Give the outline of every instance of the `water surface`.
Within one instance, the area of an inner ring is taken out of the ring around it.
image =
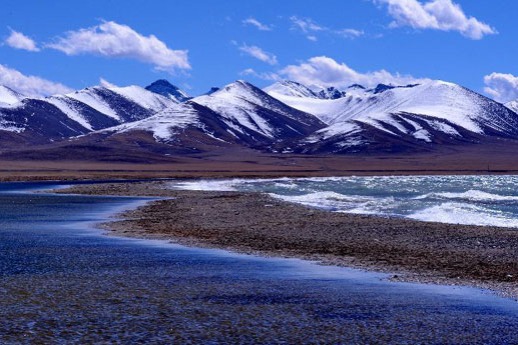
[[[134,240],[103,236],[101,232],[92,228],[92,223],[106,219],[111,212],[140,204],[144,199],[40,194],[29,194],[30,190],[50,185],[28,184],[0,184],[0,331],[0,344],[56,343],[61,344],[107,343],[206,343],[210,344],[239,343],[409,343],[424,342],[447,343],[473,343],[478,342],[502,344],[515,342],[518,323],[518,305],[514,301],[497,297],[477,289],[394,283],[385,282],[383,275],[341,268],[320,266],[300,260],[270,259],[234,254],[225,251],[188,248],[157,241]]]
[[[257,191],[269,193],[273,196],[288,201],[299,203],[332,211],[402,217],[425,221],[477,225],[488,225],[518,228],[518,176],[397,176],[393,177],[342,177],[320,178],[243,179],[221,180],[175,181],[170,185],[174,188],[209,190]]]

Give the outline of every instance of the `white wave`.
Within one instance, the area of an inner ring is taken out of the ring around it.
[[[289,202],[301,204],[307,206],[348,213],[367,214],[384,214],[383,209],[394,202],[394,198],[374,198],[365,196],[353,195],[346,195],[330,191],[322,191],[299,195],[283,195],[272,193],[268,195]]]
[[[339,203],[348,201],[352,203],[358,201],[358,199],[348,196],[334,192],[326,191],[317,192],[301,195],[283,195],[272,193],[268,194],[271,196],[285,201],[302,204],[308,206],[320,207],[329,208],[336,208]]]
[[[169,184],[172,189],[188,190],[199,191],[237,191],[236,186],[240,181],[236,179],[231,180],[207,180],[185,181],[176,181]]]
[[[502,215],[498,215],[484,208],[461,203],[448,202],[421,210],[409,215],[408,218],[423,221],[436,222],[452,224],[476,225],[489,226],[512,227],[518,227],[518,219],[507,218]]]
[[[301,187],[295,183],[290,183],[276,182],[275,181],[274,186],[278,188],[291,189],[296,189]]]
[[[489,193],[483,191],[477,190],[467,190],[469,191],[458,193],[449,192],[435,193],[430,193],[413,198],[416,199],[438,198],[451,199],[459,199],[475,201],[518,201],[518,196],[508,196]]]
[[[457,224],[514,227],[518,227],[518,211],[513,206],[518,200],[518,196],[501,194],[512,192],[513,188],[518,182],[511,178],[462,177],[350,177],[302,178],[197,180],[175,181],[170,183],[170,188],[188,190],[213,191],[254,191],[266,193],[278,199],[311,207],[340,212],[412,218],[418,220]],[[508,211],[487,208],[487,202],[500,202]],[[457,188],[467,187],[464,192],[443,192],[453,188]],[[442,191],[425,194],[429,189]],[[408,193],[423,195],[411,198]],[[476,189],[483,188],[489,192]],[[285,195],[297,193],[300,195]]]
[[[223,179],[219,180],[213,179],[189,180],[183,181],[174,181],[169,183],[169,187],[173,189],[203,191],[237,191],[241,190],[240,187],[262,183],[275,183],[284,184],[288,187],[294,179],[289,178],[267,179],[256,179],[236,178],[234,179]]]

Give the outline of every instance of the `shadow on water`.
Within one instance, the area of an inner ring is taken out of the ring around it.
[[[265,258],[235,254],[220,250],[189,248],[158,241],[137,240],[108,237],[91,227],[91,223],[105,220],[113,212],[142,203],[145,199],[21,193],[10,192],[38,190],[42,184],[0,184],[0,343],[153,343],[408,343],[422,342],[443,343],[514,343],[518,324],[518,305],[513,301],[497,297],[476,289],[385,282],[384,275],[343,268],[321,266],[302,260]]]

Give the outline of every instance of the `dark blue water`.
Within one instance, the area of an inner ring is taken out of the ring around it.
[[[223,251],[187,248],[154,241],[120,239],[101,235],[100,231],[92,229],[92,222],[103,220],[112,212],[141,203],[142,199],[18,193],[12,192],[40,188],[42,184],[0,184],[0,344],[34,344],[137,343],[167,344],[202,343],[212,344],[243,343],[468,343],[518,343],[518,303],[474,289],[430,286],[385,282],[382,275],[338,268],[320,266],[297,260],[269,259],[233,254]]]

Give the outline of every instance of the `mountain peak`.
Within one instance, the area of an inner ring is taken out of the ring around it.
[[[220,90],[220,88],[218,87],[211,87],[211,89],[203,95],[210,95]]]
[[[332,100],[341,98],[345,96],[346,92],[338,90],[337,88],[333,87],[328,87],[324,89],[323,89],[319,92],[318,93],[319,98],[324,99],[330,99]]]
[[[383,84],[379,84],[374,88],[373,92],[374,94],[378,94],[388,90],[396,88],[395,86]]]
[[[245,94],[256,94],[264,92],[252,84],[244,80],[237,80],[234,82],[226,85],[217,91],[212,94],[216,95],[228,93],[239,95],[244,93]]]
[[[269,86],[264,89],[265,92],[287,96],[297,97],[301,98],[305,97],[316,98],[320,98],[317,93],[306,86],[297,82],[288,80],[283,80],[275,83]]]
[[[171,99],[178,102],[184,102],[192,98],[182,90],[168,81],[164,79],[160,79],[145,87],[146,90],[156,93]]]

